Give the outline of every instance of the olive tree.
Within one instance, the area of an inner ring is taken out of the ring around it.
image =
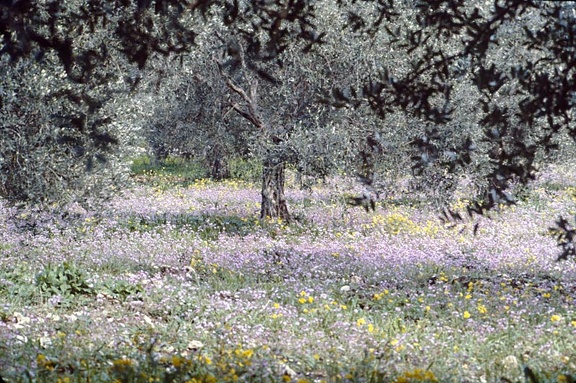
[[[117,149],[124,147],[127,121],[116,119],[122,98],[128,93],[137,91],[147,64],[153,57],[186,54],[194,46],[196,31],[211,14],[217,13],[230,28],[250,19],[254,31],[264,33],[243,34],[242,39],[249,44],[254,55],[272,57],[285,49],[293,38],[314,42],[316,38],[308,20],[312,18],[313,6],[300,0],[287,5],[272,3],[266,6],[252,3],[199,1],[192,5],[177,1],[65,2],[37,2],[21,0],[0,5],[0,57],[2,61],[1,105],[2,151],[2,195],[10,201],[42,203],[62,200],[62,196],[91,187],[85,172],[107,170],[101,174],[113,175],[109,171],[118,155]]]
[[[360,84],[361,70],[356,61],[363,48],[356,46],[345,46],[344,41],[346,34],[336,30],[329,30],[329,25],[340,15],[330,2],[317,2],[320,9],[316,14],[316,27],[326,31],[321,46],[315,48],[314,53],[307,55],[300,53],[307,48],[298,42],[287,47],[271,61],[255,61],[248,46],[231,36],[228,40],[224,40],[226,49],[217,63],[223,80],[232,94],[231,109],[251,124],[255,131],[253,151],[262,161],[262,196],[261,217],[279,217],[285,219],[291,219],[284,196],[285,170],[288,165],[294,166],[300,177],[324,177],[337,171],[351,171],[366,135],[374,131],[374,126],[366,122],[370,118],[364,118],[364,124],[355,124],[359,114],[366,114],[367,108],[356,110],[337,109],[321,104],[318,98],[319,90],[331,84]]]
[[[511,189],[514,184],[526,184],[535,177],[539,160],[559,146],[558,140],[567,137],[576,138],[574,121],[576,58],[573,53],[576,48],[576,15],[574,2],[493,1],[472,3],[454,0],[394,2],[390,0],[377,3],[370,1],[357,3],[372,6],[373,12],[361,13],[365,8],[350,12],[348,25],[355,33],[373,35],[385,33],[390,49],[398,52],[401,62],[382,62],[379,70],[372,73],[363,86],[356,88],[335,89],[324,98],[333,105],[354,107],[359,104],[367,104],[384,121],[398,111],[421,126],[413,140],[413,172],[418,175],[426,175],[432,168],[449,177],[474,164],[479,167],[481,184],[477,194],[466,210],[469,216],[484,214],[502,204],[511,204],[515,202]],[[574,230],[562,217],[558,222],[559,244],[563,246],[562,258],[575,254],[573,242]],[[443,217],[449,221],[460,220],[464,217],[458,212],[446,210]]]
[[[341,33],[327,33],[322,48],[313,54],[303,55],[304,44],[295,42],[276,55],[274,60],[260,58],[251,51],[245,40],[239,38],[215,16],[205,22],[205,30],[196,37],[197,44],[192,53],[162,72],[164,77],[169,73],[168,80],[163,81],[157,102],[157,113],[151,122],[153,146],[178,153],[189,153],[207,160],[213,177],[217,179],[227,156],[234,154],[256,158],[262,163],[262,201],[261,216],[291,219],[284,196],[284,182],[286,165],[295,168],[303,186],[318,177],[324,177],[338,170],[345,172],[357,153],[355,142],[364,136],[367,127],[354,125],[353,111],[338,110],[318,103],[317,90],[340,79],[348,79],[355,66],[354,58],[360,48],[341,49]],[[327,2],[315,19],[328,25],[330,21],[326,10],[334,11],[338,9]]]
[[[246,156],[248,151],[245,124],[229,112],[229,93],[226,85],[222,83],[217,67],[212,59],[213,51],[196,48],[193,54],[183,59],[167,58],[162,65],[163,70],[155,76],[163,76],[162,81],[151,90],[154,94],[154,112],[145,124],[145,135],[153,156],[157,160],[165,159],[169,155],[202,161],[212,179],[222,179],[230,176],[229,159]]]
[[[77,59],[87,66],[94,66],[89,74],[80,66],[70,64],[60,65],[62,52],[35,50],[33,57],[24,57],[11,61],[7,55],[0,56],[0,165],[0,195],[12,203],[31,203],[45,206],[57,203],[76,201],[89,204],[114,194],[127,177],[127,166],[124,156],[129,153],[137,132],[137,119],[144,114],[139,104],[128,100],[128,87],[122,79],[126,65],[120,57],[113,61],[99,63],[100,57],[106,49],[105,44],[109,31],[101,27],[90,32],[73,30],[69,32],[74,38],[74,45],[81,47]],[[68,32],[65,28],[53,40],[64,39]],[[5,38],[4,50],[11,47]]]

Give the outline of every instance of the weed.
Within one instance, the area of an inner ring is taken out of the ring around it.
[[[65,262],[56,266],[50,264],[45,267],[43,271],[38,274],[36,278],[36,286],[44,293],[51,295],[60,295],[64,296],[75,295],[90,295],[94,294],[94,289],[92,285],[88,283],[85,274],[80,268],[69,262]]]

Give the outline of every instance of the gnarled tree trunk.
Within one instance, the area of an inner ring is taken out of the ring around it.
[[[285,163],[278,159],[266,158],[263,165],[262,185],[261,194],[262,198],[261,207],[261,218],[279,218],[288,221],[291,219],[284,193],[285,173]]]
[[[284,194],[285,174],[285,160],[279,155],[273,150],[265,157],[263,165],[262,184],[261,197],[262,195],[261,208],[261,218],[280,218],[283,220],[290,220],[290,216]],[[224,71],[221,63],[216,61],[220,72],[225,80],[228,87],[239,96],[243,102],[242,104],[238,103],[232,105],[232,109],[234,110],[258,129],[264,132],[270,132],[269,126],[265,122],[257,102],[257,89],[258,83],[256,80],[252,81],[247,91],[243,89],[230,78]],[[270,136],[270,142],[274,145],[281,141],[278,137]]]

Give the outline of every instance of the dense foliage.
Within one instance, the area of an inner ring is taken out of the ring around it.
[[[2,157],[4,171],[2,194],[12,200],[47,201],[60,199],[64,191],[87,188],[82,170],[119,162],[107,153],[115,146],[125,147],[127,120],[101,112],[118,91],[150,92],[150,78],[163,79],[159,57],[180,57],[181,65],[195,72],[180,82],[194,102],[183,111],[171,101],[165,88],[159,100],[147,93],[137,104],[157,111],[151,142],[162,153],[168,131],[193,132],[189,152],[197,153],[200,145],[215,177],[226,177],[225,155],[245,147],[247,130],[254,145],[242,154],[257,155],[263,164],[261,216],[291,218],[284,200],[284,168],[290,161],[315,173],[335,170],[342,163],[350,168],[349,155],[360,154],[359,176],[371,193],[351,201],[364,206],[373,206],[382,192],[382,177],[390,177],[390,170],[376,167],[384,157],[404,158],[396,163],[404,167],[410,159],[413,171],[421,180],[414,185],[436,193],[436,200],[446,205],[464,175],[475,184],[469,191],[473,200],[465,210],[471,217],[516,202],[511,189],[514,184],[526,184],[534,178],[538,165],[565,140],[576,137],[573,119],[574,93],[575,6],[572,2],[490,1],[475,3],[459,1],[366,1],[331,5],[302,1],[240,2],[236,1],[210,2],[161,1],[68,3],[16,1],[1,9],[2,57],[14,64],[5,68],[7,80],[34,68],[37,74],[47,67],[49,79],[61,77],[62,86],[71,89],[55,91],[38,100],[50,106],[35,116],[35,106],[25,113],[26,128],[18,127],[10,102],[18,104],[27,95],[6,91],[3,100],[5,152]],[[569,222],[562,218],[557,226],[565,257],[572,255]],[[335,117],[314,102],[314,92],[321,91],[325,105],[350,109]],[[206,115],[196,112],[197,99],[215,96],[211,109]],[[318,149],[325,145],[349,141],[350,145],[324,152]],[[445,220],[460,220],[463,214],[448,209]],[[318,133],[313,146],[305,143],[315,129]],[[12,81],[2,89],[25,88]],[[198,82],[198,70],[210,75]],[[230,112],[245,120],[229,121]],[[21,79],[38,83],[31,73]],[[30,158],[31,148],[42,148]],[[62,171],[67,164],[77,171]],[[171,90],[183,93],[182,86]],[[373,117],[381,118],[380,128]],[[330,139],[329,131],[339,132]]]
[[[428,176],[431,169],[439,169],[445,174],[458,174],[475,163],[480,164],[481,184],[476,196],[466,208],[468,215],[483,214],[500,206],[516,203],[511,189],[514,184],[526,184],[534,179],[539,164],[546,155],[559,148],[560,141],[576,137],[574,124],[575,80],[575,10],[573,2],[551,3],[514,1],[474,4],[458,1],[435,2],[415,1],[413,12],[398,12],[399,8],[383,7],[376,12],[377,18],[367,18],[350,12],[349,25],[351,29],[374,35],[385,29],[390,37],[390,49],[404,52],[409,59],[398,65],[383,62],[378,74],[374,74],[360,89],[334,89],[331,95],[335,106],[354,106],[364,101],[384,120],[397,109],[414,118],[422,134],[411,142],[415,152],[413,170],[417,175]],[[573,236],[567,221],[561,218],[558,224],[560,244],[563,248],[562,259],[574,254],[574,248],[570,240]],[[446,221],[462,221],[461,213],[448,210],[443,214]],[[432,178],[434,184],[440,185],[439,178]],[[394,29],[390,25],[406,26]]]

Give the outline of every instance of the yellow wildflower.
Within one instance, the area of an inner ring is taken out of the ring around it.
[[[45,369],[49,371],[53,371],[55,367],[55,362],[52,361],[48,359],[45,355],[41,354],[40,353],[37,357],[37,363],[39,367],[43,367]]]
[[[186,361],[185,359],[176,355],[172,356],[172,365],[176,368],[180,368]]]
[[[406,372],[397,378],[396,381],[398,383],[406,383],[415,381],[432,382],[436,382],[437,378],[435,377],[434,373],[428,370],[418,369]]]

